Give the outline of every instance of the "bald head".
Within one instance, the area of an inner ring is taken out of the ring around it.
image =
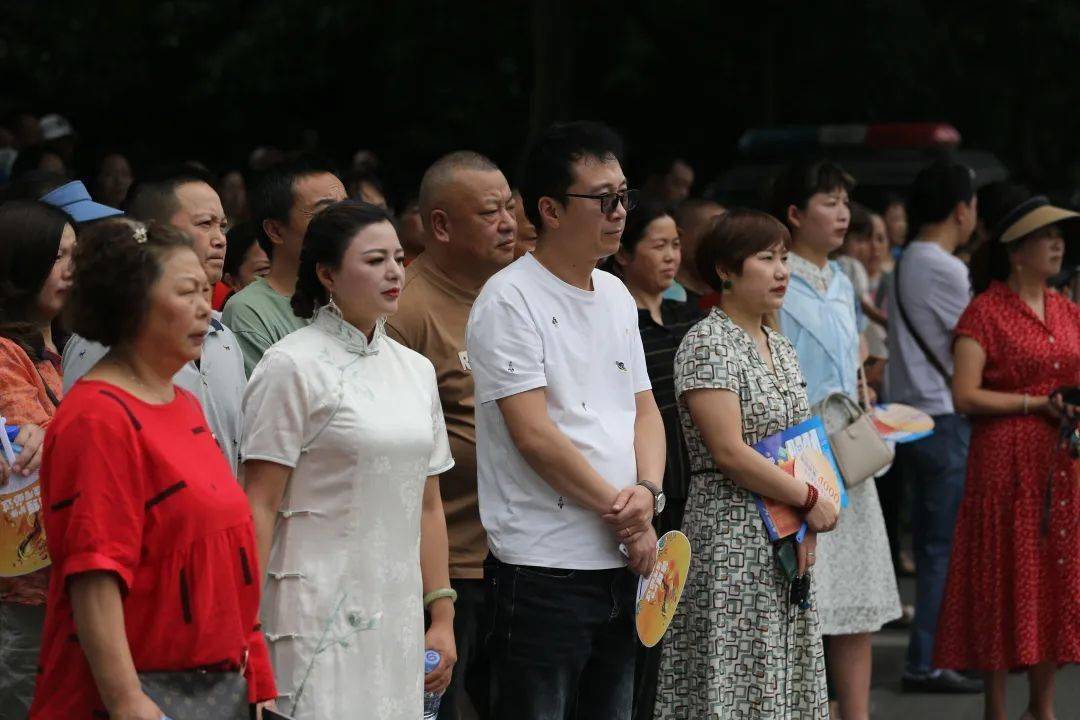
[[[516,225],[514,212],[515,202],[505,176],[491,160],[475,152],[459,151],[440,158],[427,170],[421,182],[419,202],[426,243],[425,253],[446,272],[465,285],[479,287],[486,279],[513,260]]]
[[[501,172],[497,165],[487,157],[476,152],[464,150],[453,152],[442,157],[430,166],[422,178],[419,194],[419,208],[425,230],[431,233],[431,211],[451,200],[449,196],[457,182],[459,174],[467,172],[479,172],[484,173]]]

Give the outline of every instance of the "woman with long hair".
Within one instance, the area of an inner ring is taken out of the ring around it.
[[[387,210],[367,203],[346,200],[327,207],[312,219],[304,240],[292,310],[312,322],[270,347],[256,367],[246,390],[244,408],[247,425],[242,451],[248,495],[256,520],[260,563],[269,572],[263,618],[285,711],[301,720],[369,715],[384,720],[415,720],[421,713],[423,688],[440,692],[448,686],[456,656],[453,628],[455,592],[450,588],[446,529],[437,476],[453,466],[432,362],[385,335],[385,317],[395,312],[403,278],[403,251]],[[439,651],[440,665],[424,678],[424,649]],[[424,636],[424,607],[430,611],[431,627]]]
[[[1076,225],[1077,214],[1051,206],[1045,197],[1037,196],[1019,204],[999,222],[995,233],[980,249],[986,260],[973,280],[977,295],[961,317],[955,332],[953,394],[956,410],[972,418],[972,434],[963,499],[960,506],[935,649],[936,666],[985,672],[985,717],[991,720],[1005,719],[1005,681],[1008,671],[1026,670],[1030,687],[1027,720],[1053,720],[1054,672],[1062,665],[1080,662],[1080,526],[1076,520],[1080,497],[1074,435],[1080,407],[1065,404],[1057,389],[1080,386],[1080,308],[1048,287],[1048,281],[1060,271],[1067,249],[1063,224]]]
[[[0,413],[9,425],[21,426],[16,442],[26,447],[14,465],[9,482],[0,483],[0,497],[5,500],[0,523],[0,668],[0,706],[25,715],[30,708],[44,616],[49,573],[40,506],[40,485],[31,474],[39,467],[41,442],[61,400],[62,388],[58,347],[62,347],[57,320],[65,303],[71,284],[71,257],[76,238],[71,218],[60,210],[37,201],[13,201],[0,206]]]

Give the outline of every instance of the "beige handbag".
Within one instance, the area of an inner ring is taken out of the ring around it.
[[[844,393],[831,393],[818,406],[818,414],[822,419],[834,455],[847,488],[855,487],[873,477],[892,463],[895,455],[894,449],[881,438],[870,415]]]

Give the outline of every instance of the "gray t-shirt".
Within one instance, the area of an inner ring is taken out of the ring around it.
[[[949,385],[921,349],[903,321],[898,302],[902,302],[912,325],[950,376],[953,372],[953,330],[972,297],[968,270],[964,263],[932,242],[918,240],[911,243],[902,256],[900,277],[902,286],[894,280],[889,289],[888,343],[889,357],[886,379],[886,394],[889,401],[911,405],[931,415],[952,414],[954,409]]]

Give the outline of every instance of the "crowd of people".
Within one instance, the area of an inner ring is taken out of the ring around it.
[[[13,126],[15,155],[0,211],[0,409],[21,452],[0,476],[0,501],[12,482],[29,502],[2,505],[0,521],[25,529],[21,547],[44,537],[48,566],[25,573],[19,555],[0,571],[0,718],[161,720],[177,696],[219,718],[257,717],[266,707],[299,719],[419,719],[425,693],[442,693],[440,719],[870,718],[871,638],[888,623],[911,629],[903,687],[909,692],[984,693],[985,718],[1005,718],[1005,674],[1025,670],[1031,686],[1026,718],[1051,720],[1056,669],[1080,661],[1080,434],[1080,313],[1075,280],[1077,215],[1014,183],[980,186],[971,170],[943,156],[873,208],[852,201],[858,180],[830,159],[794,159],[775,179],[762,210],[695,195],[692,165],[676,158],[629,179],[620,136],[598,122],[555,123],[529,143],[514,182],[487,156],[462,150],[437,158],[395,213],[366,152],[345,172],[310,158],[256,152],[257,172],[212,174],[195,162],[136,175],[122,154],[107,155],[89,185],[69,177],[71,126],[54,118]],[[871,481],[850,477],[843,506],[752,449],[757,442],[824,412],[837,393],[856,403],[903,402],[933,417],[934,434],[896,449],[895,462]],[[656,563],[658,534],[684,531],[694,552],[681,604],[661,645],[646,649],[635,640],[636,584]],[[795,508],[807,523],[805,538],[771,542],[755,502],[760,496]],[[915,572],[915,608],[901,606],[897,576]],[[904,553],[904,517],[910,517],[912,556]],[[438,666],[425,674],[425,650],[439,652]]]

